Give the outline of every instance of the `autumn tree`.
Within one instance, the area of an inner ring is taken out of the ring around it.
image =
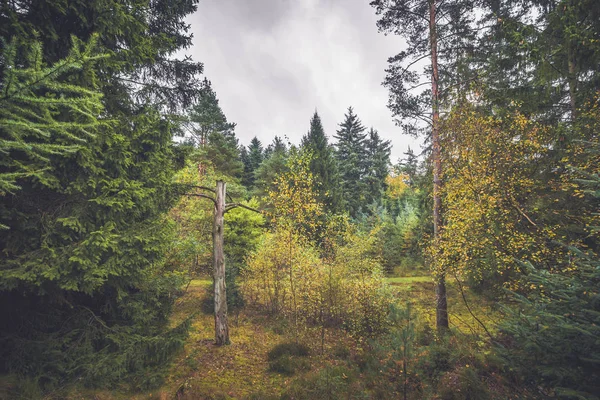
[[[376,9],[376,13],[381,16],[377,24],[380,31],[401,35],[406,41],[407,49],[390,58],[384,85],[389,89],[390,94],[388,106],[396,118],[396,122],[408,134],[426,133],[431,144],[431,158],[433,174],[433,217],[434,243],[438,240],[442,227],[441,181],[442,172],[440,138],[440,114],[445,99],[449,98],[451,86],[463,85],[462,76],[456,76],[457,66],[461,61],[460,55],[467,51],[473,37],[473,2],[469,0],[448,2],[441,0],[376,0],[369,3]],[[448,314],[444,271],[437,267],[435,271],[437,282],[436,288],[437,298],[436,306],[438,331],[448,330]],[[421,74],[417,71],[428,58],[430,63]],[[428,86],[428,90],[419,89]]]

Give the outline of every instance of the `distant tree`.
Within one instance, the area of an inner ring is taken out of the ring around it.
[[[255,173],[255,179],[256,177],[254,194],[258,197],[263,199],[267,197],[269,192],[273,191],[277,177],[284,173],[288,170],[288,150],[285,144],[280,138],[276,136],[271,144],[267,148],[265,159],[258,168]],[[266,207],[267,203],[262,205]]]
[[[340,177],[343,196],[346,202],[348,211],[352,217],[356,217],[361,210],[365,205],[365,192],[366,188],[364,183],[367,155],[365,129],[360,120],[351,107],[349,107],[344,120],[340,125],[335,136],[333,137],[337,139],[336,148],[336,156],[340,172]]]
[[[287,149],[287,147],[285,143],[279,136],[275,136],[272,143],[268,145],[265,149],[264,154],[264,159],[266,159],[270,157],[274,152],[281,151],[285,152]]]
[[[415,154],[413,150],[409,146],[407,150],[404,154],[406,157],[400,160],[397,166],[398,173],[405,174],[408,178],[408,182],[407,182],[410,186],[414,186],[417,179],[419,163],[418,158]]]
[[[220,133],[224,135],[230,134],[234,131],[236,124],[228,122],[226,117],[221,108],[218,99],[210,81],[205,78],[202,83],[202,88],[197,102],[191,110],[189,114],[189,118],[192,123],[191,135],[197,146],[203,146],[207,144],[211,134],[216,133]]]
[[[207,167],[201,163],[209,161],[219,173],[236,178],[241,178],[244,167],[241,157],[239,142],[235,135],[235,123],[228,122],[226,117],[221,108],[218,99],[210,81],[204,79],[198,102],[191,110],[189,114],[189,119],[192,124],[191,134],[195,145],[199,148],[202,155],[198,167],[201,174]]]
[[[310,128],[308,132],[302,139],[302,148],[307,150],[311,153],[312,157],[310,164],[310,169],[313,175],[316,186],[317,196],[320,202],[323,203],[326,211],[334,213],[341,210],[342,206],[342,202],[337,164],[334,154],[334,149],[329,143],[317,111],[316,110],[310,122]]]
[[[380,204],[387,187],[386,180],[390,171],[390,164],[391,142],[388,140],[382,140],[377,131],[371,128],[366,139],[367,159],[367,166],[365,176],[365,182],[367,187],[367,191],[365,196],[368,204],[375,203]]]
[[[248,147],[245,156],[245,160],[243,157],[244,165],[244,176],[242,182],[250,192],[253,190],[255,181],[256,179],[255,175],[258,168],[263,161],[265,157],[264,151],[261,143],[256,136],[251,141]]]

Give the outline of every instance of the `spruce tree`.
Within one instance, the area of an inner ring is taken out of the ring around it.
[[[245,153],[244,166],[244,177],[242,181],[244,185],[249,191],[253,190],[256,178],[255,177],[256,172],[258,168],[263,161],[265,156],[262,144],[258,138],[254,137],[251,141]]]
[[[223,135],[227,135],[234,131],[236,124],[228,122],[226,117],[221,108],[218,99],[210,81],[205,78],[202,84],[202,89],[196,103],[191,110],[189,114],[189,118],[193,126],[191,132],[192,138],[199,147],[203,146],[207,144],[210,135],[214,133],[219,133]]]
[[[289,170],[288,169],[287,161],[288,159],[288,150],[283,140],[276,136],[271,144],[267,146],[266,155],[264,160],[256,171],[254,176],[256,177],[254,195],[265,200],[268,195],[269,191],[274,190],[277,177]],[[268,203],[268,199],[263,202],[263,206]]]
[[[0,301],[12,307],[0,310],[0,370],[35,379],[40,376],[51,386],[77,377],[86,384],[113,386],[127,375],[133,385],[144,386],[160,384],[160,369],[184,340],[186,323],[172,330],[167,325],[170,306],[181,282],[164,264],[163,256],[172,242],[172,229],[163,216],[177,198],[172,176],[182,161],[172,139],[181,129],[177,112],[190,105],[201,89],[197,76],[203,65],[172,56],[192,42],[184,17],[195,10],[195,0],[172,1],[168,7],[136,1],[74,2],[67,7],[60,1],[18,1],[0,2],[0,41],[22,44],[11,62],[10,45],[0,48],[0,86],[6,94],[17,83],[23,90],[18,95],[3,99],[1,121],[3,146],[13,147],[2,155],[3,171],[18,174],[3,180],[5,191],[0,198],[0,218],[8,230],[0,238]],[[109,55],[92,63],[74,64],[68,59],[74,51],[72,35],[87,42],[95,31],[98,36],[97,53]],[[42,44],[33,64],[26,57],[37,37]],[[26,153],[15,148],[11,141],[29,142]],[[39,80],[39,71],[51,71],[62,64],[66,67]]]
[[[310,128],[307,134],[303,137],[301,142],[302,148],[310,152],[312,156],[310,164],[310,169],[314,179],[317,192],[317,199],[325,206],[325,210],[332,213],[341,211],[342,207],[342,200],[339,185],[339,179],[338,170],[333,147],[329,144],[322,125],[321,120],[316,110],[310,122]]]
[[[204,79],[198,101],[191,110],[188,117],[192,125],[191,135],[195,144],[201,151],[199,170],[203,171],[202,162],[210,162],[217,172],[235,178],[242,178],[244,166],[241,157],[239,142],[235,135],[235,124],[228,121],[220,106],[219,101],[210,81]]]
[[[351,107],[349,107],[343,122],[339,124],[339,128],[334,136],[337,140],[335,154],[337,159],[340,172],[340,178],[343,196],[346,202],[348,211],[352,217],[356,217],[362,209],[366,206],[365,202],[366,198],[365,193],[367,189],[364,180],[366,169],[367,152],[366,147],[366,138],[367,134],[363,133],[365,129],[360,120]]]
[[[391,142],[388,140],[382,140],[377,131],[371,128],[368,133],[366,141],[367,157],[367,164],[365,182],[367,187],[366,198],[367,203],[371,204],[375,203],[380,204],[386,189],[386,179],[389,173],[390,164]]]

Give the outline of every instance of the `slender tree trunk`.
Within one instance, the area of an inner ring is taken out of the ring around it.
[[[437,45],[436,14],[436,0],[430,0],[430,8],[429,29],[431,52],[432,74],[432,148],[433,170],[433,213],[434,235],[434,245],[437,246],[439,240],[441,225],[441,176],[442,172],[441,159],[441,153],[439,131],[439,94],[438,85],[439,79]],[[445,275],[443,271],[438,271],[437,277],[436,294],[436,325],[439,333],[447,330],[449,326],[445,280]]]
[[[224,243],[224,221],[226,184],[222,181],[217,181],[216,192],[216,202],[214,215],[213,236],[213,254],[214,276],[214,304],[215,308],[214,312],[215,320],[215,341],[216,345],[226,345],[230,344],[227,314],[226,288],[225,279],[225,266],[224,251],[223,247]]]

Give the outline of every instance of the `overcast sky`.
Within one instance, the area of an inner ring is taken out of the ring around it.
[[[308,131],[310,118],[316,109],[321,117],[327,135],[331,138],[340,123],[348,106],[352,106],[366,127],[375,127],[383,137],[392,141],[392,162],[396,162],[409,145],[418,152],[421,148],[415,139],[402,135],[400,128],[396,127],[387,106],[387,91],[382,85],[388,58],[402,50],[403,42],[397,37],[377,33],[375,10],[369,6],[369,0],[200,0],[197,12],[188,19],[194,35],[194,46],[189,51],[194,59],[204,63],[206,77],[211,80],[223,110],[229,120],[237,123],[236,133],[242,144],[246,145],[256,135],[266,147],[276,135],[288,137],[292,143],[299,143],[302,136]]]

